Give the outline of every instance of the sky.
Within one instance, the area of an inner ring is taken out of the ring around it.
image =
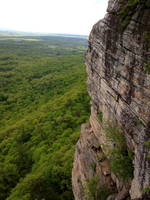
[[[74,34],[89,35],[93,25],[99,20],[103,18],[106,12],[108,0],[0,0],[0,29],[8,29],[20,31],[32,32],[61,33]]]

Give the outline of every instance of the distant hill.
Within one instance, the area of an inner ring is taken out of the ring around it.
[[[53,33],[49,33],[37,32],[26,32],[22,31],[10,30],[0,30],[0,35],[8,35],[6,36],[13,35],[37,35],[35,36],[39,35],[42,36],[40,35],[49,36],[53,36],[70,37],[83,38],[87,39],[89,37],[86,35],[70,34]]]

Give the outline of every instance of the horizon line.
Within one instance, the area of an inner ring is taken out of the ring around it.
[[[77,33],[79,34],[73,33],[60,33],[50,32],[46,32],[34,31],[36,32],[30,31],[24,31],[18,30],[8,29],[0,28],[0,32],[5,32],[16,33],[20,34],[18,33],[22,34],[20,33],[29,34],[37,34],[42,35],[40,34],[49,35],[47,34],[52,35],[65,35],[80,36],[84,36],[88,37],[88,34],[81,34]]]

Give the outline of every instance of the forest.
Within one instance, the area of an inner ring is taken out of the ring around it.
[[[87,121],[89,116],[90,108],[89,104],[90,100],[86,90],[86,75],[84,63],[84,56],[87,46],[87,39],[66,37],[25,35],[3,35],[0,35],[0,200],[71,200],[73,197],[71,186],[71,171],[73,163],[73,157],[75,149],[75,145],[79,137],[80,129],[81,124]]]

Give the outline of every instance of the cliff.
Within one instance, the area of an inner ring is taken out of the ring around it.
[[[91,115],[88,124],[82,125],[80,138],[77,144],[76,149],[72,174],[72,183],[75,200],[106,200],[117,200],[130,199],[135,200],[150,199],[150,62],[149,58],[150,42],[150,0],[109,0],[107,12],[104,18],[94,25],[89,38],[89,45],[86,57],[86,66],[88,77],[88,91],[91,98]]]

